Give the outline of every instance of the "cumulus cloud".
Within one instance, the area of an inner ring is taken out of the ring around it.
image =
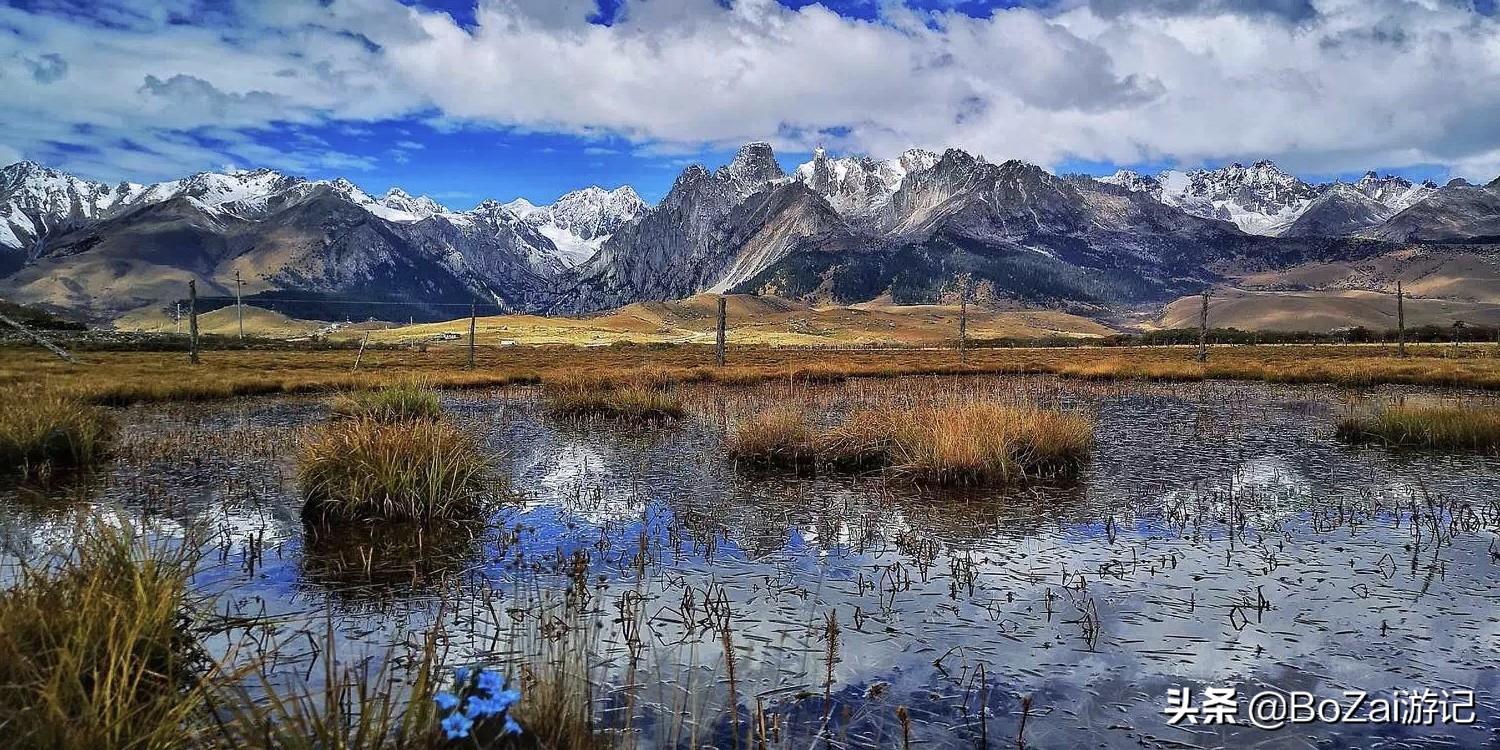
[[[1291,168],[1318,173],[1434,163],[1485,181],[1500,167],[1500,24],[1459,0],[1052,0],[973,17],[934,4],[885,2],[876,21],[846,18],[815,4],[792,10],[769,0],[623,0],[608,26],[598,24],[598,6],[584,0],[482,0],[470,23],[389,0],[331,0],[325,3],[244,4],[231,14],[203,16],[195,4],[181,0],[178,7],[149,11],[130,3],[98,5],[92,16],[0,9],[0,83],[11,106],[0,113],[7,146],[29,154],[53,142],[87,141],[97,166],[133,164],[141,152],[166,162],[313,163],[320,159],[357,165],[368,156],[329,154],[313,145],[269,155],[254,148],[256,130],[293,124],[358,123],[415,115],[443,129],[480,126],[622,137],[642,148],[681,153],[761,139],[803,150],[822,140],[835,148],[890,154],[910,146],[967,148],[995,159],[1023,158],[1051,166],[1072,158],[1119,163],[1275,158]],[[221,144],[181,136],[208,128],[220,132]]]

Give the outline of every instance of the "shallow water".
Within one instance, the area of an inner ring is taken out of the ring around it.
[[[907,707],[912,743],[924,747],[1015,747],[1024,714],[1026,745],[1034,747],[1493,747],[1500,735],[1500,458],[1468,454],[1395,452],[1339,444],[1331,426],[1350,394],[1335,388],[1227,383],[1107,386],[1031,377],[855,382],[796,393],[814,409],[836,411],[850,401],[940,389],[1027,396],[1098,413],[1097,448],[1081,481],[1002,491],[930,492],[876,476],[793,477],[741,471],[723,456],[723,416],[789,395],[784,386],[695,392],[698,416],[676,426],[623,430],[550,421],[527,390],[446,394],[449,414],[485,434],[503,462],[514,495],[486,526],[421,537],[391,529],[310,536],[299,521],[300,500],[291,465],[296,430],[327,414],[321,401],[289,398],[126,410],[126,451],[106,478],[83,487],[10,490],[0,502],[6,547],[30,553],[67,541],[62,504],[115,507],[165,533],[209,539],[198,587],[218,597],[217,612],[270,627],[284,644],[334,629],[342,657],[409,641],[441,616],[456,662],[500,657],[522,613],[574,586],[599,614],[596,673],[615,687],[599,698],[606,723],[623,727],[628,712],[637,746],[732,747],[729,715],[694,707],[724,705],[728,694],[722,629],[729,627],[742,721],[758,705],[781,730],[772,747],[901,747],[903,731],[895,708]],[[1237,689],[1241,700],[1267,687],[1339,698],[1345,690],[1473,689],[1477,699],[1475,725],[1408,726],[1312,723],[1274,731],[1239,725],[1169,725],[1164,710],[1172,687]],[[1479,394],[1389,389],[1360,392],[1361,398],[1486,398]],[[317,649],[286,649],[288,675]],[[839,627],[830,683],[829,613]],[[634,644],[637,688],[625,690]]]

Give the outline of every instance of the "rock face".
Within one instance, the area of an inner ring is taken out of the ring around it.
[[[0,295],[106,320],[140,307],[169,305],[195,277],[204,296],[232,297],[237,272],[251,298],[298,317],[453,318],[477,299],[505,310],[577,313],[714,292],[755,292],[849,303],[889,295],[899,302],[935,301],[958,272],[970,272],[1001,298],[1087,310],[1172,299],[1236,273],[1361,258],[1389,251],[1404,242],[1484,242],[1500,233],[1500,181],[1481,188],[1458,180],[1444,187],[1371,173],[1356,182],[1309,185],[1268,163],[1147,176],[1123,171],[1105,178],[1060,177],[1021,161],[994,163],[963,151],[908,150],[895,160],[832,156],[822,149],[788,175],[767,143],[751,143],[722,168],[686,168],[658,206],[650,207],[629,187],[572,191],[550,205],[488,201],[462,212],[394,188],[377,200],[346,180],[311,181],[267,171],[201,174],[156,185],[94,183],[27,162],[0,169]]]

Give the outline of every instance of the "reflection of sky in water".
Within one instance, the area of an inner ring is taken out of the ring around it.
[[[347,587],[345,559],[304,540],[292,483],[236,481],[221,491],[223,475],[276,473],[266,466],[161,472],[161,493],[187,499],[153,516],[207,535],[222,551],[198,580],[244,611],[305,618],[318,633],[329,615],[350,643],[380,644],[429,620],[437,590],[453,583],[470,594],[450,616],[478,650],[494,646],[474,617],[487,597],[508,597],[539,574],[518,570],[513,562],[590,552],[607,601],[630,589],[645,594],[646,668],[661,676],[644,701],[672,707],[686,692],[703,699],[726,689],[705,670],[680,671],[685,661],[718,669],[723,656],[715,636],[687,635],[677,614],[684,592],[722,592],[732,612],[741,693],[775,702],[800,689],[818,697],[795,711],[822,713],[822,616],[836,611],[843,634],[834,690],[853,710],[854,736],[890,747],[894,705],[911,707],[916,737],[929,747],[973,747],[981,730],[959,707],[986,705],[989,741],[1014,744],[1021,693],[1037,696],[1026,739],[1034,746],[1276,745],[1295,740],[1250,729],[1169,728],[1160,713],[1170,685],[1305,688],[1332,696],[1344,689],[1478,687],[1484,728],[1411,729],[1414,737],[1450,735],[1457,746],[1484,747],[1500,719],[1500,594],[1496,594],[1497,460],[1460,455],[1399,455],[1338,445],[1330,436],[1335,390],[1208,383],[1101,398],[1097,455],[1078,486],[932,495],[866,478],[792,478],[738,473],[724,460],[719,435],[704,423],[615,434],[598,427],[559,427],[512,400],[495,407],[481,395],[454,394],[451,404],[504,448],[517,499],[496,520],[509,542],[459,540],[447,562],[379,595]],[[219,421],[316,419],[316,407],[268,401],[222,414]],[[1330,746],[1368,746],[1380,727],[1299,727]],[[56,542],[58,530],[46,514],[15,512],[6,534]],[[637,583],[632,560],[643,534],[651,541],[653,572]],[[890,685],[881,697],[862,697],[877,682]],[[1472,514],[1449,512],[1454,501],[1473,506]],[[105,488],[106,502],[131,505]]]

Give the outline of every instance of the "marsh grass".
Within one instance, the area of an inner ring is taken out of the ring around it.
[[[7,748],[108,748],[125,750],[179,747],[188,744],[196,720],[202,718],[208,676],[197,672],[202,659],[185,627],[189,575],[197,559],[187,547],[169,549],[148,543],[130,530],[97,521],[79,526],[72,557],[48,566],[23,566],[18,580],[0,595],[0,730]]]
[[[1395,446],[1494,451],[1500,450],[1500,409],[1456,406],[1394,406],[1366,415],[1350,414],[1336,424],[1336,435],[1347,442],[1372,442]]]
[[[389,423],[396,423],[417,420],[435,420],[443,416],[439,393],[420,381],[414,380],[373,390],[343,392],[334,397],[330,404],[330,412],[336,418],[368,419]]]
[[[582,418],[595,417],[618,421],[642,423],[676,420],[684,416],[685,410],[681,401],[672,389],[677,378],[665,371],[641,370],[610,376],[569,374],[546,380],[543,387],[548,413],[560,418]]]
[[[102,462],[110,452],[117,430],[115,421],[105,410],[62,395],[21,390],[0,399],[0,472],[17,472],[27,475],[46,474],[55,469],[89,469]]]
[[[390,424],[371,419],[333,421],[311,435],[301,444],[297,461],[297,475],[306,499],[302,516],[308,521],[364,520],[408,520],[421,521],[474,518],[482,509],[484,491],[494,482],[491,461],[477,436],[449,422],[429,421]]]
[[[814,463],[823,467],[844,470],[885,469],[923,483],[943,485],[1002,485],[1038,479],[1071,478],[1087,461],[1093,446],[1093,420],[1087,415],[985,401],[968,401],[953,403],[866,406],[852,411],[836,427],[819,431],[812,426],[804,412],[780,408],[746,418],[736,425],[729,437],[730,453],[750,464],[793,466]]]
[[[819,455],[820,434],[809,418],[808,411],[791,404],[779,404],[766,410],[749,415],[737,422],[730,431],[727,443],[729,455],[737,460],[750,465],[796,467],[811,464]]]
[[[323,668],[315,682],[310,675],[274,676],[263,667],[254,681],[240,680],[225,687],[212,696],[217,717],[214,747],[259,750],[435,750],[449,745],[438,731],[434,703],[434,672],[438,654],[438,636],[435,630],[422,640],[412,668],[398,672],[393,666],[397,649],[393,648],[381,658],[345,662],[340,658],[331,621],[318,654]]]

